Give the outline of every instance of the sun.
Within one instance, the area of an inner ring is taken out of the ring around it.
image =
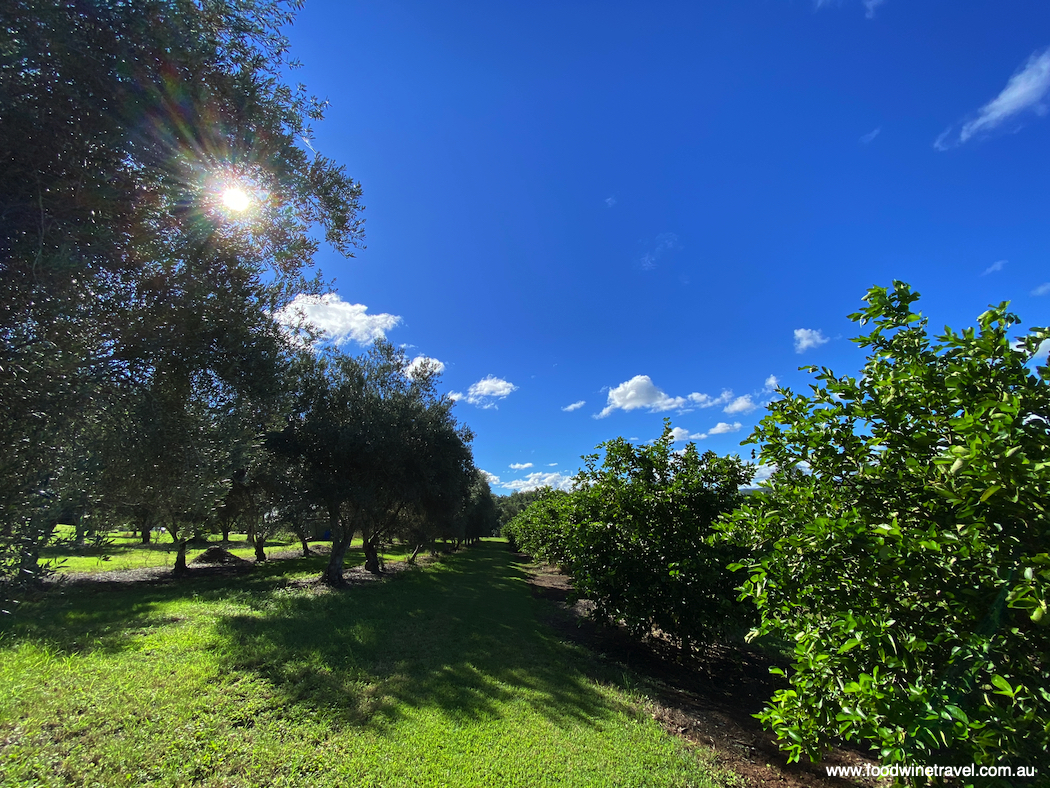
[[[222,197],[223,204],[229,209],[233,211],[240,212],[246,210],[250,204],[250,199],[248,195],[244,190],[235,187],[231,187],[224,190]]]

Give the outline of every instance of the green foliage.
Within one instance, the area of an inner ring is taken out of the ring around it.
[[[694,444],[675,452],[669,421],[661,438],[648,445],[637,445],[620,438],[602,444],[604,458],[597,454],[586,457],[586,467],[575,478],[572,493],[550,493],[524,511],[504,529],[525,551],[568,569],[578,593],[594,601],[598,615],[622,622],[636,635],[645,637],[658,630],[684,646],[703,645],[741,627],[747,609],[736,602],[734,583],[726,567],[737,553],[713,529],[714,520],[736,507],[742,498],[738,488],[751,480],[753,471],[736,457],[719,457],[710,451],[700,456]]]
[[[1050,743],[1050,630],[1046,613],[1050,566],[1045,490],[1050,489],[1050,385],[1028,365],[1049,331],[1036,328],[1018,344],[1008,334],[1018,320],[1003,304],[980,315],[977,327],[929,338],[926,319],[912,309],[918,295],[898,281],[891,290],[875,287],[866,294],[867,307],[850,318],[872,329],[854,341],[871,352],[860,377],[840,377],[823,368],[809,397],[783,390],[749,440],[761,445],[761,461],[779,468],[762,490],[728,520],[727,532],[751,547],[743,593],[760,607],[762,633],[777,633],[796,642],[790,688],[778,692],[761,716],[794,758],[817,754],[833,736],[875,745],[886,762],[1032,765],[1044,762]]]
[[[462,526],[463,538],[469,544],[477,543],[481,538],[495,536],[498,529],[498,514],[488,481],[482,471],[474,469],[468,495],[465,499],[459,518]]]
[[[298,492],[305,504],[324,511],[328,516],[334,545],[324,579],[333,585],[342,583],[342,556],[354,532],[361,532],[369,571],[379,572],[378,547],[401,531],[406,520],[428,527],[431,534],[452,529],[469,495],[475,475],[469,444],[473,435],[452,416],[453,401],[436,392],[436,373],[405,375],[408,360],[403,351],[381,340],[360,358],[333,352],[302,356],[294,400],[283,428],[267,435],[267,447],[298,473],[302,486]]]
[[[515,491],[508,495],[495,496],[494,500],[498,510],[499,524],[501,528],[508,523],[531,504],[543,497],[550,488],[545,487],[524,491]]]
[[[564,491],[545,487],[535,491],[530,503],[503,526],[501,534],[510,541],[512,549],[520,550],[542,561],[565,568],[571,563],[573,553],[572,524],[569,503],[569,494]]]
[[[180,521],[213,511],[240,440],[260,425],[287,348],[273,315],[298,292],[317,291],[319,281],[305,278],[317,247],[316,230],[345,254],[361,239],[360,187],[339,167],[300,144],[323,105],[287,83],[287,41],[281,32],[298,4],[266,0],[154,0],[71,3],[48,0],[11,0],[0,11],[0,202],[0,398],[5,404],[0,427],[0,580],[34,572],[38,553],[56,516],[73,505],[139,521],[145,533],[156,520],[180,530]],[[222,190],[234,184],[252,193],[252,210],[234,217],[222,208]],[[134,472],[114,486],[115,466]]]

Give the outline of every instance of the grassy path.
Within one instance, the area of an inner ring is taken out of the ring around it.
[[[68,590],[27,606],[0,633],[0,785],[401,786],[722,786],[717,768],[663,732],[587,653],[559,640],[538,618],[538,606],[504,544],[492,541],[391,580],[330,592],[311,585],[288,582],[315,573],[300,561],[282,577],[275,576],[276,562],[264,573],[159,586]]]

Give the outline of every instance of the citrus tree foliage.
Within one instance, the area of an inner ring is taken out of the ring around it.
[[[522,508],[501,528],[501,535],[508,539],[512,550],[520,550],[540,560],[567,569],[572,559],[574,544],[571,537],[573,525],[568,506],[569,492],[549,487],[543,487],[529,493],[528,504]],[[515,495],[524,496],[523,492],[500,498],[503,507],[507,507],[507,500]],[[513,502],[521,503],[520,497]]]
[[[83,469],[106,467],[104,452],[122,443],[106,436],[158,402],[185,413],[172,415],[168,437],[193,433],[192,443],[170,448],[187,457],[219,433],[183,430],[203,404],[217,415],[266,396],[284,349],[272,316],[296,294],[318,286],[305,278],[320,236],[346,254],[361,238],[359,187],[341,168],[301,144],[323,106],[287,82],[287,42],[281,32],[298,3],[267,0],[96,0],[80,3],[45,0],[12,0],[0,6],[0,324],[0,536],[5,550],[22,550],[16,565],[36,564],[32,550],[55,510],[84,497],[101,506],[108,487]],[[223,206],[223,192],[238,187],[248,196],[249,210],[234,215]],[[173,495],[190,499],[194,491],[179,488]],[[214,487],[217,478],[195,480]],[[185,509],[177,500],[163,507]]]
[[[508,526],[523,550],[564,566],[571,573],[577,593],[593,601],[600,616],[623,622],[634,634],[645,637],[658,630],[686,647],[705,643],[741,625],[742,606],[736,602],[735,582],[726,568],[737,554],[714,532],[713,521],[741,503],[740,487],[750,482],[753,470],[736,457],[719,457],[710,451],[701,455],[693,443],[676,452],[669,422],[659,440],[639,446],[620,438],[601,444],[604,454],[585,457],[585,467],[574,479],[573,491],[565,495],[550,494],[527,509]]]
[[[1029,365],[1048,330],[1035,329],[1018,343],[1009,334],[1018,321],[1002,303],[979,316],[976,327],[929,337],[926,319],[912,308],[919,295],[899,281],[891,290],[875,287],[865,295],[867,306],[850,319],[871,329],[854,341],[870,353],[860,377],[839,376],[823,368],[809,397],[783,390],[749,440],[761,446],[761,461],[779,468],[762,491],[730,518],[729,533],[751,546],[743,590],[761,610],[761,633],[778,633],[795,642],[790,688],[779,691],[761,717],[794,757],[817,754],[832,736],[877,746],[886,762],[1043,765],[1050,742],[1050,632],[1047,609],[1050,562],[1046,491],[1050,488],[1050,390],[1042,370],[1035,374]]]
[[[544,487],[525,491],[515,491],[507,495],[493,496],[498,513],[500,527],[504,526],[532,503],[543,497],[551,487]]]

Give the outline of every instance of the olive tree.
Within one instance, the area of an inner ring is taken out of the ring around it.
[[[354,534],[361,533],[366,570],[380,572],[379,547],[396,534],[409,514],[433,523],[454,518],[468,494],[474,466],[468,444],[473,436],[452,417],[453,401],[436,393],[436,373],[405,375],[408,362],[403,351],[381,340],[360,358],[329,351],[303,359],[296,400],[281,430],[270,433],[266,443],[274,453],[300,464],[305,495],[327,512],[333,547],[322,579],[332,585],[342,584],[344,559]]]
[[[104,498],[109,487],[70,470],[94,467],[83,459],[120,442],[102,439],[110,412],[133,415],[156,391],[184,393],[164,399],[172,409],[264,397],[285,344],[273,318],[297,293],[316,291],[321,282],[307,275],[320,237],[347,255],[361,239],[360,188],[339,166],[302,143],[324,106],[288,81],[287,41],[282,32],[299,3],[263,0],[98,0],[88,3],[12,0],[0,9],[0,289],[0,480],[0,550],[19,554],[0,557],[0,567],[34,565],[48,511],[68,500]],[[248,209],[238,214],[223,203],[228,190],[239,190]],[[193,491],[175,487],[171,494],[191,498]],[[192,453],[195,447],[183,444],[175,453]],[[175,500],[157,505],[183,509]]]

